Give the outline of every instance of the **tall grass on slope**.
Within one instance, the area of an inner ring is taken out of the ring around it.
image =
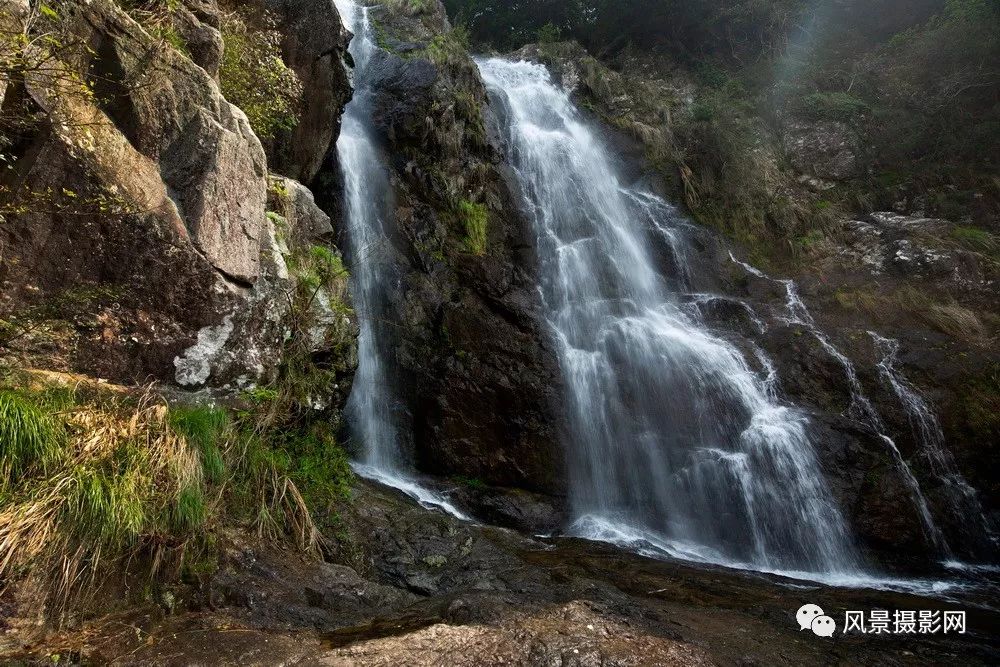
[[[49,594],[49,614],[58,615],[75,596],[99,582],[102,572],[113,572],[113,566],[142,562],[152,576],[164,567],[181,565],[185,549],[209,517],[200,453],[169,425],[167,408],[148,393],[134,399],[73,406],[61,414],[62,428],[31,401],[30,393],[3,392],[0,407],[4,415],[14,415],[15,421],[3,420],[3,465],[6,470],[19,470],[21,475],[9,478],[0,507],[0,577],[6,585],[24,575],[38,579]]]
[[[53,467],[61,455],[63,434],[49,415],[17,393],[10,391],[0,391],[0,477],[0,489],[6,492],[16,480],[33,471],[43,472]]]

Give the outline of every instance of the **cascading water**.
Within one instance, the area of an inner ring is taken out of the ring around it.
[[[708,333],[701,320],[674,296],[686,283],[684,223],[660,198],[622,184],[610,157],[563,90],[553,84],[544,66],[493,58],[477,62],[502,119],[509,156],[536,232],[544,308],[560,357],[569,413],[567,439],[575,533],[585,537],[610,540],[692,559],[771,570],[793,570],[820,573],[853,573],[860,568],[851,537],[829,494],[807,435],[807,420],[798,410],[779,404],[733,345]],[[646,252],[654,237],[672,247],[674,269],[665,276]]]
[[[349,50],[354,62],[354,94],[343,115],[341,133],[337,143],[337,153],[344,179],[345,216],[348,228],[352,295],[359,316],[358,365],[346,411],[354,437],[364,444],[363,459],[354,466],[358,473],[400,490],[426,505],[438,507],[461,518],[467,518],[442,497],[417,483],[408,472],[408,463],[400,448],[400,425],[395,416],[400,412],[387,365],[391,349],[385,322],[388,303],[387,288],[397,277],[385,225],[391,194],[390,184],[370,124],[374,92],[369,83],[373,59],[378,51],[369,17],[369,9],[347,0],[336,0],[336,6],[346,27],[354,34]]]
[[[934,412],[920,394],[895,368],[899,345],[897,341],[885,338],[874,332],[868,332],[883,357],[878,366],[883,380],[891,387],[903,406],[921,451],[933,475],[942,482],[953,512],[958,516],[968,517],[967,523],[975,527],[978,536],[995,543],[997,538],[984,513],[976,492],[958,471],[950,452],[945,448],[943,431]]]
[[[843,368],[850,392],[850,404],[847,412],[849,416],[873,429],[885,445],[896,467],[906,484],[927,538],[946,559],[952,554],[943,535],[934,521],[925,496],[918,481],[892,438],[888,435],[881,416],[865,394],[853,364],[829,339],[817,326],[814,319],[799,295],[795,281],[773,278],[730,254],[730,259],[752,275],[782,285],[786,295],[785,306],[788,316],[782,319],[806,328],[820,344]]]

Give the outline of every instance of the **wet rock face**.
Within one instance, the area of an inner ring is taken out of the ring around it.
[[[488,487],[479,483],[466,483],[460,485],[449,494],[449,498],[461,507],[468,508],[471,515],[489,524],[516,529],[532,534],[551,534],[559,532],[566,526],[569,516],[566,499],[528,492],[521,489],[509,489],[497,487]]]
[[[920,568],[935,556],[924,534],[921,520],[908,492],[907,483],[891,456],[885,442],[877,434],[844,417],[828,413],[815,413],[811,416],[810,436],[834,501],[851,527],[869,563],[889,563],[908,568]]]
[[[396,354],[413,439],[412,448],[419,468],[440,475],[458,474],[500,486],[519,486],[540,491],[558,491],[563,484],[561,448],[556,430],[557,367],[539,316],[534,274],[533,233],[517,213],[517,205],[502,175],[499,156],[486,140],[483,115],[488,101],[475,65],[463,51],[444,57],[432,57],[428,49],[432,41],[452,38],[441,4],[432,1],[426,9],[414,10],[391,4],[372,14],[389,50],[377,55],[374,119],[390,161],[395,210],[392,244],[404,271],[391,300],[398,319]],[[476,254],[466,246],[462,202],[481,204],[487,212],[487,241],[484,253]]]
[[[125,632],[103,616],[60,634],[58,640],[83,647],[81,661],[103,664],[304,664],[357,666],[414,665],[511,665],[638,666],[856,664],[878,663],[888,653],[912,653],[931,664],[947,664],[961,653],[965,665],[996,665],[997,648],[988,631],[929,635],[917,641],[913,635],[845,638],[836,642],[804,641],[795,617],[804,589],[768,577],[644,558],[601,543],[562,539],[528,539],[513,532],[471,524],[427,511],[388,490],[360,483],[355,489],[355,501],[341,510],[340,552],[330,554],[338,563],[318,562],[244,534],[226,533],[219,571],[193,591],[175,586],[176,602],[168,615],[149,606],[113,617],[143,630]],[[808,600],[826,609],[911,608],[919,599],[880,591],[810,586]],[[0,654],[48,660],[54,645],[49,637],[35,645],[10,642]],[[969,627],[993,628],[998,621],[996,612],[974,608],[969,613]]]

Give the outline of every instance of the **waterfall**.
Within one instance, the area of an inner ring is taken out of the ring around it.
[[[399,415],[403,412],[392,381],[392,346],[388,328],[388,287],[399,279],[385,223],[392,212],[390,183],[371,126],[373,91],[369,82],[378,49],[369,17],[369,8],[360,6],[349,0],[336,0],[336,7],[346,27],[354,34],[349,50],[354,62],[353,82],[354,94],[343,114],[341,131],[336,148],[344,182],[345,218],[348,234],[352,297],[359,316],[358,365],[346,411],[353,437],[364,445],[363,457],[354,466],[358,473],[404,492],[425,505],[437,507],[461,518],[467,518],[442,497],[412,479],[409,462],[400,447],[401,424]]]
[[[698,315],[677,297],[687,286],[685,221],[661,198],[623,183],[608,151],[543,65],[491,58],[477,61],[498,113],[508,156],[536,234],[543,308],[559,357],[567,403],[568,422],[565,435],[575,533],[681,557],[757,569],[833,573],[856,573],[860,564],[849,532],[829,492],[807,434],[808,420],[802,412],[776,401],[769,377],[759,377],[731,343],[710,334]],[[665,240],[673,253],[670,273],[662,271],[646,249]]]

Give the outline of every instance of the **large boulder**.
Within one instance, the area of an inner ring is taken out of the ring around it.
[[[319,171],[325,157],[335,144],[339,134],[341,113],[352,93],[345,60],[350,37],[332,0],[263,0],[263,4],[280,18],[283,60],[297,75],[306,91],[295,128],[280,132],[266,144],[272,170],[305,183],[310,183]]]
[[[223,39],[220,30],[220,10],[215,0],[185,0],[181,3],[177,3],[171,14],[173,26],[184,43],[191,60],[201,67],[213,78],[217,77],[224,50]]]
[[[792,118],[786,121],[783,130],[782,142],[790,163],[801,174],[829,181],[841,181],[856,175],[860,167],[860,140],[856,132],[846,123],[839,121],[810,121]]]
[[[265,154],[244,113],[224,99],[210,73],[174,48],[149,34],[113,1],[60,3],[58,20],[37,22],[33,29],[42,34],[60,34],[67,47],[54,60],[57,76],[45,70],[27,76],[20,92],[25,135],[11,150],[16,162],[3,181],[20,196],[17,212],[0,229],[5,252],[1,268],[3,318],[26,322],[44,319],[45,327],[19,341],[31,364],[64,366],[119,381],[165,380],[191,388],[250,385],[267,379],[275,371],[288,330],[288,295],[291,285],[273,219],[266,214],[269,185]],[[82,93],[74,81],[89,76],[95,94]],[[304,200],[301,185],[286,185]],[[178,11],[195,11],[198,5],[189,2]],[[59,331],[61,337],[36,332]]]

